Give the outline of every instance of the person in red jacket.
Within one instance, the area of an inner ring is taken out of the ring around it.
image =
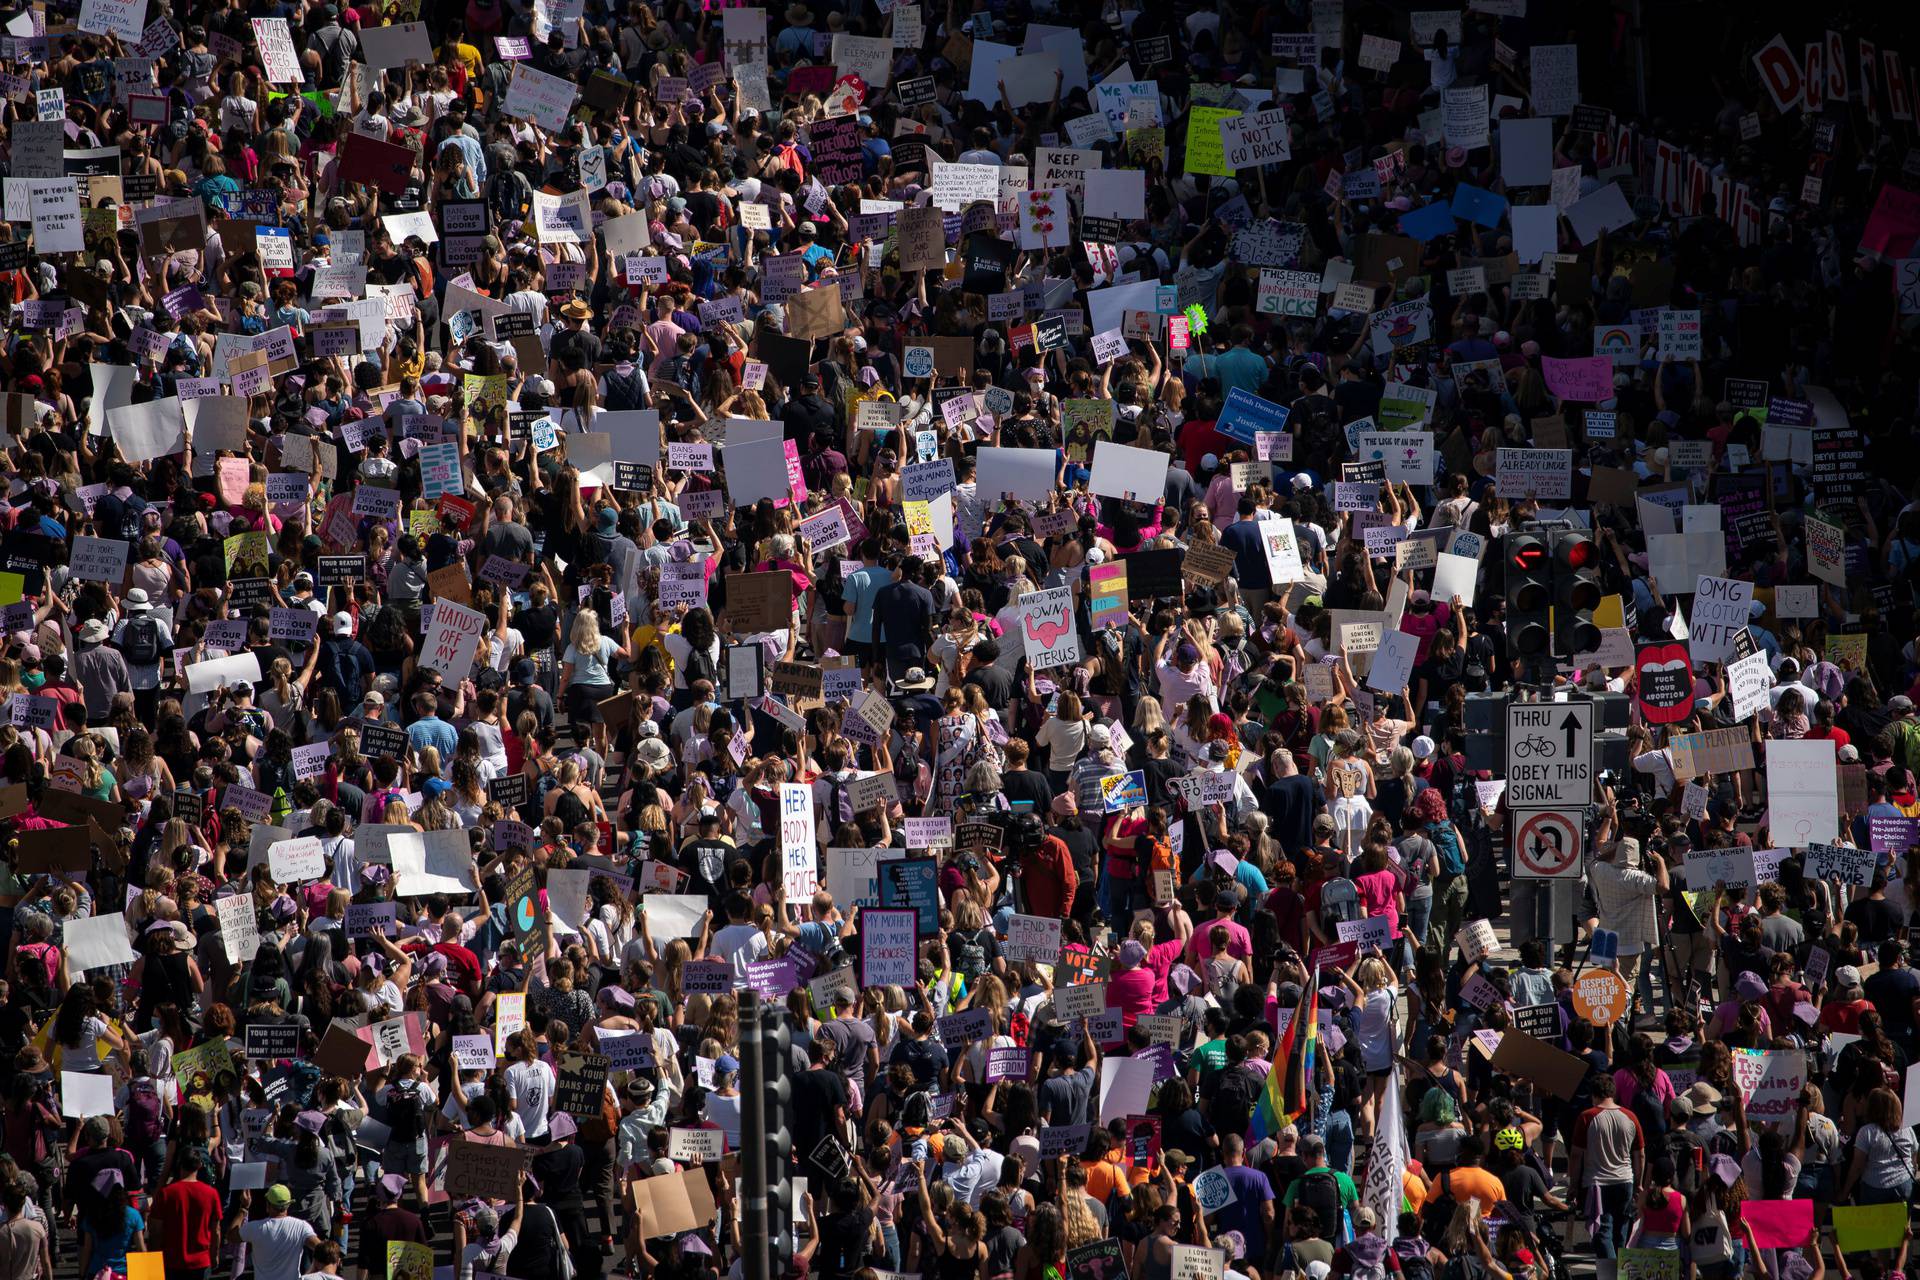
[[[1042,833],[1045,829],[1037,829],[1038,845],[1017,864],[1021,875],[1028,914],[1064,919],[1070,916],[1078,887],[1078,877],[1068,846],[1056,836]]]

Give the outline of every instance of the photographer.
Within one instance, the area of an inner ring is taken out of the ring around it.
[[[1666,862],[1650,848],[1644,853],[1648,869],[1641,869],[1642,842],[1636,837],[1622,834],[1615,840],[1618,818],[1614,806],[1603,809],[1595,834],[1597,854],[1589,875],[1597,913],[1588,922],[1589,931],[1603,924],[1618,934],[1619,973],[1631,988],[1636,988],[1642,954],[1658,944],[1659,927],[1655,911],[1656,898],[1671,887]],[[1651,1001],[1651,972],[1646,975],[1647,999]],[[1639,1006],[1639,991],[1635,990],[1635,1007]]]

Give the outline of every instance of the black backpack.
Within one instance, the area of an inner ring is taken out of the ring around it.
[[[345,83],[351,64],[351,59],[347,46],[347,36],[344,29],[335,28],[332,40],[326,40],[317,33],[314,40],[321,54],[323,87],[339,86]]]
[[[390,1140],[398,1142],[414,1142],[424,1134],[425,1108],[418,1083],[410,1083],[397,1087],[388,1105],[388,1121],[390,1128]]]
[[[1436,1188],[1423,1205],[1421,1212],[1421,1234],[1431,1240],[1444,1239],[1447,1227],[1451,1222],[1457,1203],[1450,1189],[1450,1170],[1443,1171]]]
[[[134,619],[127,626],[122,644],[122,653],[127,663],[138,666],[153,665],[161,658],[160,623],[149,615]]]
[[[502,169],[490,176],[487,189],[487,202],[492,215],[501,222],[523,221],[531,205],[532,195],[531,187],[524,175],[513,169]]]
[[[1636,1087],[1630,1107],[1646,1138],[1650,1140],[1662,1138],[1668,1133],[1669,1123],[1665,1107],[1653,1095],[1653,1091],[1649,1086]]]
[[[1216,1119],[1216,1128],[1221,1132],[1239,1133],[1246,1130],[1265,1080],[1255,1071],[1242,1064],[1224,1072],[1215,1087],[1215,1096],[1211,1105],[1211,1113]],[[1336,1208],[1338,1203],[1336,1190]]]
[[[1318,1219],[1318,1236],[1336,1242],[1342,1234],[1342,1200],[1338,1180],[1330,1169],[1315,1169],[1301,1175],[1296,1185],[1295,1202],[1313,1209]]]
[[[121,519],[119,536],[123,541],[134,542],[139,541],[145,512],[149,509],[146,501],[137,495],[131,495],[121,502]]]
[[[703,648],[691,645],[686,664],[685,682],[689,688],[698,680],[709,680],[716,689],[720,687],[717,668],[710,654]]]
[[[1705,1143],[1684,1128],[1673,1128],[1665,1135],[1665,1148],[1674,1166],[1674,1189],[1689,1198],[1697,1191],[1704,1180]]]
[[[638,410],[646,408],[647,401],[642,391],[642,378],[637,366],[623,375],[617,369],[609,371],[605,376],[607,395],[602,407],[610,411]]]

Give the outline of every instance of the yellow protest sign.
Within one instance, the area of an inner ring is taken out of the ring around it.
[[[1825,656],[1828,661],[1854,671],[1864,670],[1866,661],[1867,636],[1861,633],[1846,634],[1830,634],[1826,641]]]
[[[433,1280],[433,1252],[430,1246],[408,1241],[389,1241],[386,1246],[387,1280]]]
[[[269,534],[263,530],[257,530],[227,537],[223,544],[226,561],[226,568],[230,574],[236,564],[244,566],[267,566],[271,554],[272,546]],[[241,574],[235,576],[255,576],[259,575]]]
[[[1189,174],[1204,174],[1231,178],[1235,172],[1226,164],[1220,122],[1244,114],[1238,109],[1219,107],[1193,106],[1190,110],[1185,145],[1185,172]]]
[[[505,405],[507,381],[505,374],[496,374],[481,376],[469,376],[466,380],[469,406],[475,413],[482,413],[486,407]]]
[[[1901,1244],[1909,1210],[1904,1202],[1893,1203],[1861,1206],[1832,1205],[1833,1224],[1839,1248],[1844,1252],[1858,1254],[1865,1251],[1896,1248]]]

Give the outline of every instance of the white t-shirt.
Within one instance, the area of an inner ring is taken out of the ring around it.
[[[498,1249],[489,1262],[489,1269],[497,1274],[502,1274],[518,1238],[517,1230],[507,1230],[498,1236]],[[463,1249],[460,1257],[456,1280],[472,1280],[475,1261],[493,1246],[476,1242],[469,1242]]]
[[[306,1242],[317,1235],[306,1221],[288,1215],[252,1220],[241,1227],[241,1238],[252,1246],[252,1260],[258,1280],[296,1280],[301,1274],[301,1261]]]
[[[1087,724],[1083,719],[1069,723],[1054,715],[1039,728],[1035,739],[1036,743],[1049,748],[1049,769],[1058,772],[1068,771],[1085,748],[1089,731]]]
[[[507,1068],[506,1079],[517,1113],[526,1125],[529,1135],[537,1139],[547,1133],[548,1109],[554,1095],[555,1079],[552,1068],[543,1061],[531,1062],[516,1062]]]
[[[674,688],[678,690],[688,689],[687,678],[688,661],[693,651],[693,645],[678,633],[668,633],[661,637],[674,664]],[[717,678],[720,673],[720,644],[717,635],[705,651]]]
[[[728,924],[714,934],[709,954],[717,957],[724,956],[730,961],[733,971],[734,988],[739,991],[747,986],[748,964],[763,957],[769,949],[768,939],[761,930],[750,924]]]
[[[1391,989],[1381,988],[1368,994],[1359,1012],[1355,1032],[1362,1058],[1363,1069],[1370,1071],[1383,1070],[1391,1065],[1393,1046],[1392,1021],[1395,1001]]]
[[[230,95],[223,98],[220,105],[220,122],[223,133],[236,128],[250,129],[254,126],[257,107],[255,101],[240,95]]]

